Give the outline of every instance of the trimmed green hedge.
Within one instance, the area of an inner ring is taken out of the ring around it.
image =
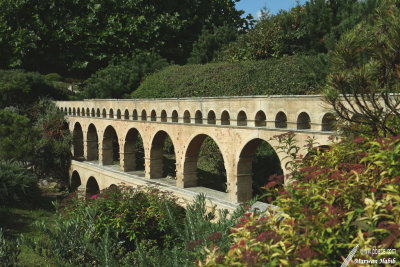
[[[154,98],[177,97],[221,96],[262,95],[278,94],[282,95],[286,94],[290,95],[299,94],[312,94],[318,92],[320,82],[310,72],[303,59],[299,57],[288,57],[280,59],[271,59],[256,61],[249,61],[232,63],[224,62],[199,65],[170,66],[147,77],[142,83],[138,89],[131,94],[132,98]]]

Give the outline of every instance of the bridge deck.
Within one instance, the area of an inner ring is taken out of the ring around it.
[[[206,198],[208,201],[207,206],[210,207],[216,205],[218,209],[226,209],[231,212],[235,210],[240,204],[229,201],[228,197],[228,193],[226,193],[200,186],[187,188],[180,188],[176,186],[176,180],[170,178],[146,179],[145,176],[144,171],[135,171],[125,172],[121,171],[119,165],[109,165],[103,166],[98,164],[98,161],[88,161],[82,162],[73,160],[71,164],[71,168],[78,171],[81,174],[88,170],[91,175],[96,175],[96,178],[104,177],[103,182],[107,182],[109,184],[123,185],[135,187],[142,186],[153,186],[163,191],[171,193],[178,198],[179,203],[185,206],[189,203],[192,203],[195,196],[201,193],[205,194]],[[252,207],[262,210],[264,210],[270,205],[262,202],[256,202]]]

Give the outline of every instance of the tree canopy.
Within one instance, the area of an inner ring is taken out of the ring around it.
[[[71,73],[85,77],[102,67],[106,66],[111,59],[131,55],[140,51],[157,50],[164,58],[177,63],[184,63],[192,50],[193,42],[197,40],[203,29],[211,29],[225,24],[233,26],[238,29],[247,29],[248,21],[240,16],[244,13],[235,9],[235,0],[183,0],[165,1],[127,0],[94,0],[90,1],[76,0],[39,1],[35,0],[0,0],[0,49],[2,56],[0,60],[0,68],[16,67],[43,73],[55,72],[63,74]]]

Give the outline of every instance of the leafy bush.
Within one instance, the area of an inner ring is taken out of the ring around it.
[[[319,91],[318,83],[304,71],[305,67],[303,61],[295,57],[288,57],[281,59],[272,59],[257,61],[252,61],[233,63],[213,63],[201,65],[170,66],[147,77],[135,92],[132,93],[132,98],[190,97],[211,96],[231,96],[281,94],[311,94]]]
[[[400,169],[400,136],[385,138],[375,138],[359,136],[353,139],[349,138],[333,145],[329,151],[316,151],[299,170],[293,173],[294,183],[286,188],[276,188],[274,181],[266,185],[270,199],[275,198],[274,204],[280,207],[278,211],[270,210],[260,215],[252,214],[242,217],[241,222],[232,229],[232,237],[235,243],[225,255],[213,250],[205,261],[209,266],[217,263],[226,265],[263,263],[273,265],[339,265],[355,246],[359,244],[359,249],[388,248],[399,248],[400,244]],[[385,253],[380,255],[362,254],[358,253],[355,258],[378,259],[388,257]]]
[[[38,253],[49,256],[53,254],[61,262],[67,262],[73,264],[79,264],[90,263],[95,266],[101,259],[110,258],[121,261],[126,252],[135,250],[135,242],[139,243],[143,240],[153,240],[160,248],[170,247],[176,238],[168,219],[168,215],[173,216],[175,223],[180,224],[183,216],[183,208],[176,204],[172,197],[153,188],[147,188],[143,190],[137,190],[127,187],[115,187],[103,191],[86,200],[78,198],[73,195],[63,201],[57,211],[57,218],[54,224],[41,222],[36,225],[49,237],[43,240],[34,240],[30,243]],[[168,210],[164,207],[168,203]]]
[[[0,99],[0,109],[9,106],[15,106],[17,107],[30,105],[41,97],[50,97],[56,99],[66,99],[68,95],[68,91],[55,87],[41,75],[35,72],[25,72],[21,70],[0,70],[0,95],[2,96]]]
[[[21,241],[20,237],[14,241],[12,241],[6,240],[2,228],[0,228],[0,261],[3,267],[4,266],[17,266],[18,256],[20,254],[21,250],[20,245]]]
[[[30,197],[35,196],[38,192],[37,186],[37,182],[36,178],[31,171],[27,170],[20,162],[9,160],[8,161],[0,160],[0,205],[10,204],[14,204]]]
[[[88,79],[84,88],[83,95],[87,98],[127,98],[131,92],[135,91],[144,77],[153,72],[159,70],[168,65],[167,61],[154,53],[141,53],[128,60],[124,60],[118,63],[111,62],[106,68],[99,70]]]

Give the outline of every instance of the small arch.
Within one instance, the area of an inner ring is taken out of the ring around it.
[[[91,176],[88,180],[86,186],[86,193],[88,196],[89,197],[99,194],[100,190],[99,186],[95,178]]]
[[[266,116],[264,112],[260,110],[260,111],[257,112],[255,118],[255,126],[257,127],[261,127],[266,126]]]
[[[244,111],[240,111],[238,114],[237,119],[237,126],[247,126],[247,116],[245,112]]]
[[[86,110],[86,116],[89,117],[90,117],[90,110],[88,107]]]
[[[57,110],[62,112],[63,114],[64,112],[64,110],[62,106],[60,110],[60,108],[57,108]]]
[[[146,121],[147,119],[147,115],[146,110],[143,109],[141,115],[141,119],[142,121]]]
[[[118,138],[117,134],[115,130],[112,126],[108,126],[104,132],[103,141],[102,161],[102,165],[113,165],[115,161],[117,165],[118,163],[119,165],[119,147]]]
[[[82,160],[84,155],[84,154],[83,133],[82,128],[79,122],[76,122],[74,126],[73,134],[73,138],[72,142],[73,146],[73,155],[75,159]]]
[[[117,119],[121,119],[121,111],[119,108],[117,111]]]
[[[106,110],[107,109],[103,108],[102,117],[105,118],[106,118],[107,114]]]
[[[82,116],[85,116],[85,110],[86,109],[82,108]]]
[[[77,111],[77,116],[80,116],[80,108],[78,106]]]
[[[74,106],[73,111],[73,116],[76,116],[76,110]]]
[[[327,113],[323,116],[322,121],[322,131],[333,131],[336,123],[336,119],[334,115],[331,113]]]
[[[64,114],[67,115],[68,115],[68,110],[66,106],[64,109]]]
[[[110,109],[109,112],[109,118],[113,119],[114,118],[113,109]]]
[[[161,121],[163,122],[167,122],[167,114],[165,110],[162,110],[161,115]]]
[[[230,125],[230,116],[228,112],[228,110],[227,112],[226,110],[222,112],[221,117],[221,125]]]
[[[297,120],[297,129],[310,129],[311,127],[310,120],[311,122],[309,115],[305,112],[301,112],[298,117]]]
[[[92,108],[91,113],[91,117],[95,117],[95,110],[96,109]]]
[[[68,110],[68,115],[71,115],[71,106]]]
[[[185,123],[189,123],[191,122],[190,113],[187,109],[184,113],[184,115],[183,122]]]
[[[172,122],[178,122],[178,114],[176,110],[175,109],[172,113],[171,119],[172,117]]]
[[[138,120],[138,116],[136,108],[134,111],[133,109],[132,116],[133,121],[134,120]]]
[[[79,189],[78,188],[81,184],[81,179],[79,173],[77,171],[73,171],[70,182],[70,190],[71,192],[75,192]]]
[[[87,160],[90,161],[94,161],[98,160],[99,156],[98,151],[98,137],[97,130],[94,124],[90,124],[88,128],[87,137]]]
[[[281,111],[279,112],[278,112],[275,118],[275,128],[287,128],[287,117],[285,113]]]
[[[207,119],[207,123],[210,124],[216,124],[216,119],[215,112],[211,110],[208,113]]]
[[[203,123],[203,119],[202,112],[199,110],[197,110],[195,114],[195,124],[201,124]]]
[[[129,112],[127,108],[124,113],[124,118],[125,120],[129,120]]]
[[[153,110],[151,112],[151,121],[156,121],[156,112],[157,111]]]
[[[96,117],[100,117],[100,109],[98,108],[96,113]]]

